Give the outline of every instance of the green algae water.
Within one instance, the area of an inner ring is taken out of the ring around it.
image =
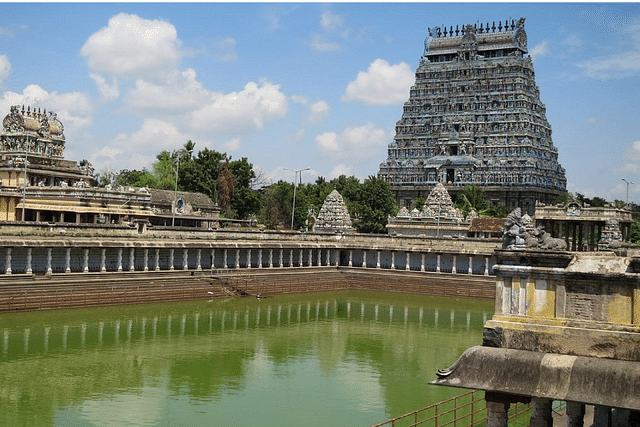
[[[451,365],[466,348],[482,343],[482,325],[493,313],[492,301],[352,291],[281,296],[265,299],[235,299],[7,314],[0,315],[1,352],[0,357],[0,426],[368,426],[459,394],[464,390],[427,385],[437,370]]]

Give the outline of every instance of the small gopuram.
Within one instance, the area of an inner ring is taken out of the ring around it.
[[[395,235],[418,235],[432,237],[450,236],[462,237],[467,235],[469,222],[476,212],[472,211],[469,218],[465,219],[460,210],[454,206],[452,199],[445,187],[439,182],[430,192],[421,210],[413,209],[410,213],[406,206],[400,209],[397,216],[389,219],[387,226],[388,234]]]
[[[140,231],[145,230],[147,225],[168,226],[213,227],[219,219],[219,209],[209,198],[202,194],[128,187],[110,188],[94,187],[94,170],[90,162],[65,160],[63,156],[66,142],[63,125],[55,113],[17,106],[12,106],[8,115],[4,118],[2,131],[0,135],[0,221],[22,221],[36,223],[63,224],[95,224],[101,227],[120,224],[136,227]]]
[[[313,232],[328,233],[352,233],[354,230],[350,216],[347,208],[342,197],[338,191],[334,189],[326,198],[313,225]]]
[[[485,391],[489,427],[507,427],[507,411],[513,402],[531,402],[533,406],[530,426],[553,426],[552,401],[566,401],[567,427],[584,426],[586,405],[593,406],[593,426],[640,426],[640,256],[630,256],[612,251],[590,252],[568,252],[563,240],[547,241],[532,233],[533,226],[522,221],[518,212],[512,212],[505,226],[503,249],[496,251],[497,264],[493,269],[496,276],[495,315],[485,324],[482,345],[468,348],[451,367],[437,372],[437,378],[431,384]],[[559,250],[538,249],[542,240],[546,247],[555,247]]]
[[[510,210],[518,206],[533,216],[536,201],[552,205],[559,194],[566,192],[565,171],[558,162],[558,151],[551,138],[551,127],[546,118],[546,109],[541,101],[531,58],[527,54],[527,38],[523,19],[487,24],[430,28],[423,55],[415,74],[415,83],[404,106],[402,117],[396,124],[396,135],[388,147],[388,157],[380,166],[378,176],[391,184],[399,207],[410,207],[418,197],[424,197],[438,182],[442,181],[453,198],[464,185],[474,184],[481,187],[490,203],[506,205]]]

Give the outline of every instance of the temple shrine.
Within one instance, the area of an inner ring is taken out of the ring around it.
[[[546,118],[544,105],[540,99],[540,91],[536,84],[532,60],[527,54],[527,38],[523,18],[504,22],[458,26],[429,28],[429,33],[408,101],[404,105],[402,117],[396,124],[396,135],[388,147],[388,157],[380,166],[378,176],[391,184],[399,207],[410,207],[415,199],[427,196],[437,183],[442,183],[454,199],[463,186],[474,184],[482,188],[489,202],[495,205],[502,204],[509,208],[521,207],[526,214],[533,215],[536,203],[554,204],[559,194],[566,192],[565,171],[558,162],[558,151],[551,138],[551,127]]]
[[[144,231],[147,226],[180,226],[202,228],[209,228],[218,226],[219,208],[206,195],[194,193],[131,187],[94,187],[94,169],[89,162],[67,160],[63,157],[66,141],[63,125],[55,113],[17,106],[12,106],[2,122],[3,127],[0,136],[0,221],[18,221],[45,224],[93,224],[99,227],[124,226]]]

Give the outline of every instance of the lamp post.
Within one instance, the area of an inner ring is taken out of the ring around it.
[[[301,182],[302,171],[310,170],[310,168],[306,168],[295,170],[284,168],[285,170],[294,171],[295,174],[294,179],[294,188],[293,203],[292,210],[291,227],[292,231],[293,229],[294,222],[295,206],[296,193],[297,183],[297,177],[299,172],[300,174],[300,180]]]
[[[629,184],[634,184],[634,182],[630,182],[625,179],[626,178],[621,178],[626,184],[626,203],[628,206],[628,196]]]
[[[174,227],[175,223],[176,202],[179,171],[180,156],[184,153],[188,153],[190,157],[192,152],[191,150],[188,151],[184,149],[180,149],[172,152],[172,156],[175,156],[176,160],[175,179],[175,183],[173,199],[172,212],[172,227]]]

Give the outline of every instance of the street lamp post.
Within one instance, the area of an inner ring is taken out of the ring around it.
[[[625,178],[621,178],[626,184],[626,203],[628,206],[628,198],[629,184],[634,184],[634,182],[627,181]]]
[[[186,152],[191,156],[192,151],[188,151],[184,149],[180,149],[172,152],[172,156],[176,157],[175,181],[172,210],[172,227],[174,227],[175,223],[176,202],[179,171],[180,155]]]
[[[292,231],[293,229],[294,222],[295,206],[296,195],[297,181],[297,177],[299,172],[300,174],[300,182],[302,175],[302,171],[310,170],[310,168],[306,168],[295,170],[284,168],[285,170],[294,171],[295,174],[294,179],[294,188],[293,203],[292,210],[291,227]]]

